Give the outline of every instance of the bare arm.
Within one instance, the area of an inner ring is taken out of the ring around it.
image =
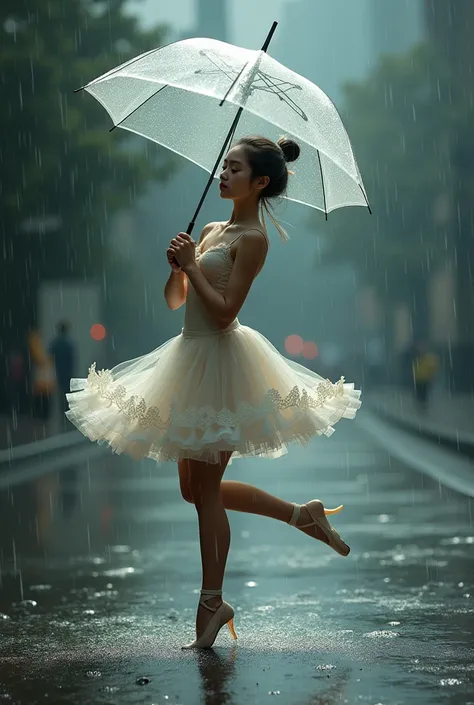
[[[164,294],[167,305],[172,310],[176,310],[182,306],[186,301],[188,285],[188,278],[183,270],[176,271],[172,269],[169,277],[165,285]],[[199,240],[200,244],[204,238],[217,223],[210,223],[204,227]]]
[[[165,286],[164,293],[165,299],[168,306],[171,310],[175,310],[181,307],[186,301],[188,283],[186,274],[182,271],[176,271],[172,270]]]
[[[208,281],[197,265],[193,264],[186,268],[186,273],[194,288],[209,313],[216,322],[220,328],[224,329],[236,318],[247,296],[253,281],[263,265],[267,251],[267,244],[263,235],[257,231],[248,231],[241,239],[238,246],[235,261],[229,281],[223,295],[216,291]]]

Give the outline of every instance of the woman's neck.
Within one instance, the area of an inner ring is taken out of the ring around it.
[[[258,202],[247,200],[241,201],[234,201],[234,205],[232,214],[228,224],[237,225],[242,225],[250,223],[260,222],[258,211]]]

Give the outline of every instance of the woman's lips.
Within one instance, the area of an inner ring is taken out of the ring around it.
[[[221,189],[226,189],[228,188],[225,184],[224,185],[221,181],[219,185]]]

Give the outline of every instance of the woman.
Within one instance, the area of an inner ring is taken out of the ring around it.
[[[146,355],[120,364],[112,370],[96,371],[93,364],[87,380],[71,380],[70,409],[66,416],[92,440],[108,443],[116,453],[125,452],[136,459],[147,456],[158,460],[177,460],[182,497],[195,505],[198,515],[202,565],[202,586],[196,621],[196,640],[184,648],[211,647],[221,627],[227,622],[235,639],[232,607],[222,600],[222,586],[230,539],[226,509],[254,513],[284,521],[326,543],[343,556],[350,550],[324,516],[342,509],[326,510],[318,499],[301,506],[277,498],[247,484],[221,480],[232,457],[260,456],[277,457],[286,452],[287,442],[307,443],[315,436],[333,434],[333,424],[343,417],[352,419],[360,405],[360,392],[341,378],[337,385],[283,356],[260,333],[240,324],[237,317],[253,282],[264,265],[269,245],[263,216],[270,199],[284,194],[288,180],[287,163],[298,159],[300,149],[295,142],[281,138],[277,144],[263,137],[249,137],[240,139],[225,156],[219,184],[221,197],[233,202],[233,213],[228,223],[211,223],[203,229],[198,245],[184,232],[172,240],[166,254],[172,270],[165,288],[165,299],[173,311],[186,303],[183,333]],[[286,234],[272,218],[282,238]]]

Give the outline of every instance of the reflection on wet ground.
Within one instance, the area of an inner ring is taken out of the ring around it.
[[[237,646],[223,630],[211,652],[181,652],[180,646],[192,636],[200,573],[195,509],[180,499],[173,465],[136,464],[107,455],[0,492],[1,583],[0,588],[0,701],[37,703],[260,703],[273,696],[285,703],[368,703],[399,704],[474,703],[473,603],[474,595],[473,563],[474,533],[469,500],[418,474],[377,448],[351,425],[305,449],[295,449],[279,461],[235,461],[227,476],[254,483],[293,501],[303,502],[315,497],[347,505],[334,523],[353,548],[347,560],[290,527],[259,517],[230,513],[233,534],[224,596],[236,609]]]

